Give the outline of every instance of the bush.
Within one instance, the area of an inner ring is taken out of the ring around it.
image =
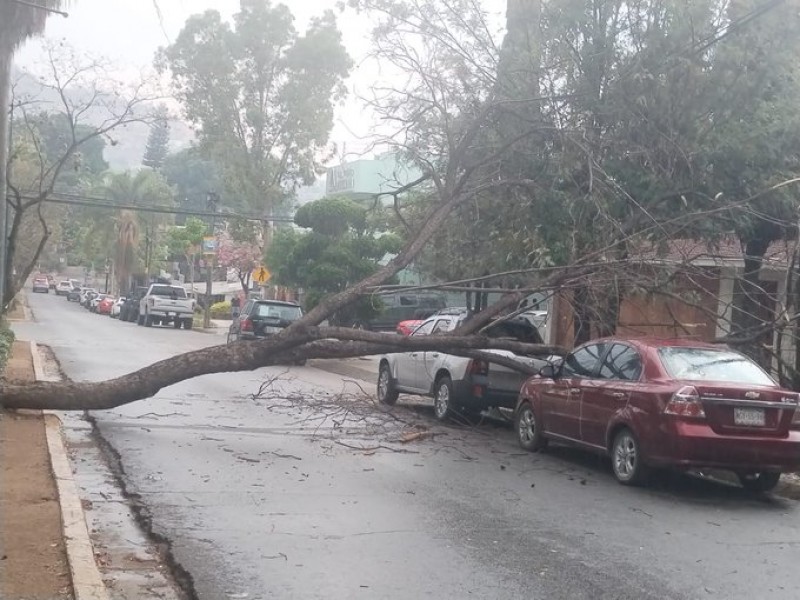
[[[212,304],[210,310],[210,314],[211,318],[216,319],[231,319],[231,303],[228,301],[223,301]]]
[[[8,358],[10,354],[15,337],[14,333],[8,327],[8,326],[5,322],[0,325],[0,371],[4,371]]]

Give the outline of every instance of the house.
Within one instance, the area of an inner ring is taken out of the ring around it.
[[[735,238],[726,238],[714,244],[695,240],[678,239],[633,251],[623,270],[615,266],[623,290],[615,332],[622,336],[646,336],[692,338],[701,341],[716,341],[731,333],[735,297],[743,292],[739,282],[744,270],[744,255],[740,243]],[[759,274],[760,282],[755,301],[758,318],[766,322],[773,321],[781,311],[786,299],[787,272],[797,241],[778,241],[769,246]],[[561,291],[553,301],[549,315],[548,342],[568,347],[573,347],[574,329],[573,291]],[[770,330],[753,342],[775,349],[780,341],[781,349],[780,356],[790,364],[794,365],[795,343],[791,336],[780,335],[778,331]]]

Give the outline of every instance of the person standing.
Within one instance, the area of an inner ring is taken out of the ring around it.
[[[233,320],[239,316],[240,312],[241,301],[238,294],[232,298],[231,303],[231,313]]]

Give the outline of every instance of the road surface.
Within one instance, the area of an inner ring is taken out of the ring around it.
[[[176,562],[189,574],[197,597],[206,600],[233,598],[377,599],[438,598],[646,599],[695,598],[797,599],[800,595],[800,510],[797,502],[774,496],[754,497],[737,488],[684,476],[670,476],[644,490],[617,485],[604,460],[558,446],[541,455],[520,453],[509,428],[498,424],[435,426],[428,409],[399,409],[402,418],[432,427],[436,437],[400,446],[371,422],[332,423],[313,420],[318,413],[271,398],[250,398],[266,378],[280,376],[278,396],[306,400],[373,389],[373,382],[359,382],[310,366],[207,376],[170,387],[155,397],[117,410],[93,413],[102,436],[118,452],[128,491],[144,503],[153,533],[169,543]],[[28,295],[37,322],[15,326],[20,337],[51,345],[67,376],[80,381],[113,377],[180,352],[222,342],[223,336],[164,328],[144,328],[98,316],[52,295]],[[376,448],[363,452],[347,446]]]

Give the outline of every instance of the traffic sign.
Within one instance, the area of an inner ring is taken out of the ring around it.
[[[253,281],[260,285],[266,284],[271,278],[271,273],[264,267],[262,266],[253,271],[252,275]]]

